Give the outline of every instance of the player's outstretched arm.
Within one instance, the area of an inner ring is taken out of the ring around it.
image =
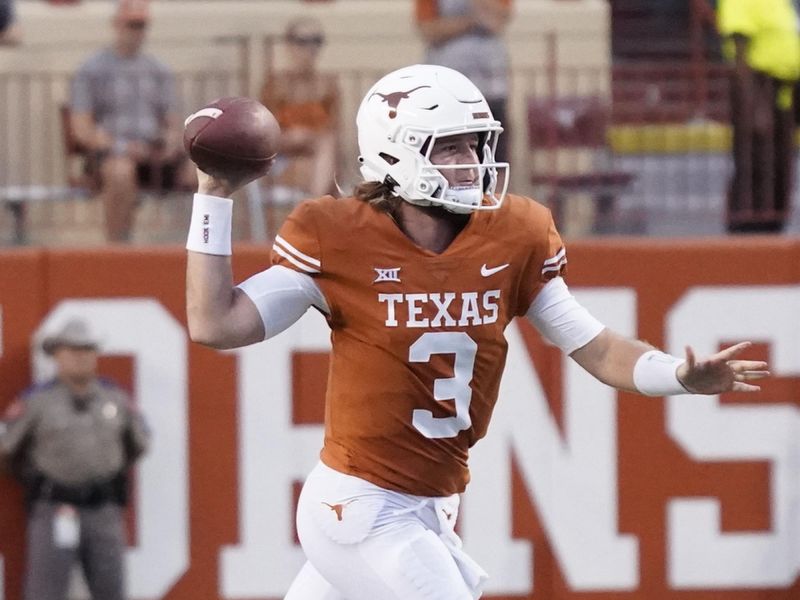
[[[187,318],[189,333],[192,340],[218,349],[239,347],[264,340],[264,325],[257,308],[245,293],[234,287],[230,256],[231,240],[230,221],[233,201],[228,198],[247,181],[228,181],[212,177],[198,169],[198,187],[187,246]]]
[[[750,382],[769,376],[766,362],[735,359],[741,352],[752,345],[748,342],[736,344],[706,358],[697,360],[691,348],[687,347],[685,360],[665,354],[640,341],[628,339],[606,329],[591,341],[571,354],[572,358],[591,374],[608,385],[621,389],[656,396],[685,393],[714,394],[730,391],[758,391],[760,387]]]

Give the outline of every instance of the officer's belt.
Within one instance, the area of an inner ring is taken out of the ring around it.
[[[38,484],[32,495],[34,500],[42,500],[63,503],[78,506],[97,506],[111,502],[121,504],[125,503],[124,485],[121,485],[120,478],[116,477],[109,480],[98,482],[92,482],[76,486],[64,485],[44,478]]]

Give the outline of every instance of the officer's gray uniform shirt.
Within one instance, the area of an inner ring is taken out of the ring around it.
[[[148,441],[148,433],[141,417],[130,408],[127,396],[119,387],[96,381],[85,398],[75,398],[64,383],[54,382],[34,389],[23,400],[25,408],[20,416],[8,423],[6,432],[0,438],[0,450],[7,455],[13,455],[27,445],[31,465],[37,472],[48,479],[63,485],[74,485],[107,480],[120,473],[145,451]]]

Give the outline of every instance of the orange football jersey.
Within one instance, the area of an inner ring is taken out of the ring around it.
[[[507,350],[503,331],[514,316],[524,315],[542,285],[563,270],[567,258],[548,209],[527,198],[509,195],[499,210],[474,212],[466,226],[446,250],[439,255],[415,245],[388,215],[355,198],[336,199],[329,196],[301,203],[285,221],[273,247],[272,262],[314,276],[330,307],[328,321],[332,331],[332,351],[325,412],[325,440],[321,458],[328,466],[389,489],[422,496],[444,496],[463,491],[469,479],[467,461],[469,448],[484,436],[496,401]]]

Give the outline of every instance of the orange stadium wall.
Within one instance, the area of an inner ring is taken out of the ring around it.
[[[459,524],[467,549],[492,575],[487,598],[545,600],[755,600],[800,599],[800,383],[800,241],[754,240],[738,242],[618,242],[576,243],[571,247],[569,281],[580,301],[612,327],[680,354],[687,343],[703,355],[732,340],[751,339],[757,344],[750,355],[770,358],[774,374],[759,394],[656,399],[615,392],[600,385],[539,340],[527,324],[509,326],[510,354],[500,400],[488,437],[472,453],[473,480],[464,502]],[[184,314],[184,252],[177,248],[139,251],[22,250],[0,253],[0,410],[33,379],[46,377],[51,366],[31,343],[55,319],[74,314],[90,316],[103,338],[102,370],[129,386],[154,431],[153,450],[137,469],[128,560],[129,588],[133,599],[280,599],[303,560],[293,532],[293,508],[300,481],[315,462],[320,445],[328,340],[324,321],[312,314],[273,341],[234,352],[216,352],[188,342]],[[0,480],[0,598],[19,600],[24,556],[24,519],[20,489],[8,478]],[[261,268],[269,259],[263,248],[239,248],[234,262],[238,278]]]

